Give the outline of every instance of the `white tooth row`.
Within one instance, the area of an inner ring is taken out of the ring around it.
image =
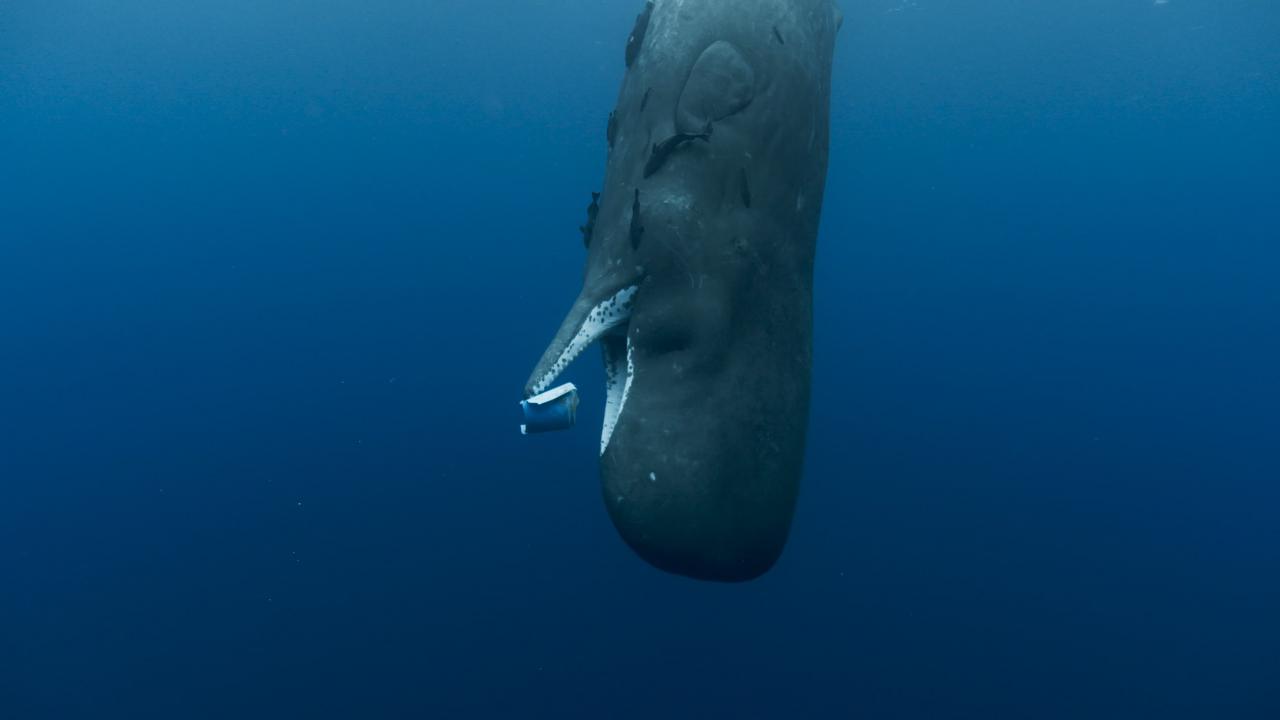
[[[626,368],[624,377],[621,367],[621,358],[609,351],[609,344],[605,344],[606,404],[602,429],[600,452],[602,457],[608,446],[612,434],[628,398],[634,374],[633,352],[629,335],[626,340]]]
[[[631,315],[632,301],[639,286],[628,286],[593,308],[573,339],[563,351],[549,370],[532,389],[534,395],[546,390],[573,360],[577,358],[588,346],[610,330],[626,322]]]

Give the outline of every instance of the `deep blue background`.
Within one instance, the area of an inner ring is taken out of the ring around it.
[[[289,0],[11,0],[0,5],[0,718],[457,717],[1280,718],[1280,6],[1270,0],[1084,0],[1070,3],[849,0],[835,68],[831,168],[816,279],[814,400],[806,477],[790,546],[776,570],[753,584],[723,587],[666,576],[639,562],[616,537],[600,503],[596,467],[602,377],[594,353],[571,370],[587,401],[577,432],[529,439],[515,433],[519,388],[576,292],[583,252],[576,228],[603,168],[603,125],[622,75],[622,48],[639,0]]]

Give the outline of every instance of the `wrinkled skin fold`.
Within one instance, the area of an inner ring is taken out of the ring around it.
[[[741,581],[760,576],[776,562],[786,542],[802,473],[810,388],[813,262],[826,174],[831,63],[840,14],[830,0],[656,0],[644,6],[625,50],[628,67],[609,125],[610,148],[602,193],[590,211],[584,281],[577,299],[525,385],[526,396],[544,390],[593,342],[602,346],[606,367],[606,418],[600,439],[603,500],[620,535],[643,559],[666,571],[708,580]]]

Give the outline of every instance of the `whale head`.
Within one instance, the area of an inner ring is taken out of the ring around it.
[[[628,70],[608,130],[610,147],[602,192],[588,214],[586,269],[577,299],[525,385],[526,397],[548,389],[574,359],[594,343],[602,346],[606,372],[605,414],[600,443],[603,499],[617,530],[636,553],[658,568],[696,578],[734,582],[754,578],[772,567],[785,545],[800,483],[809,403],[813,263],[827,164],[830,69],[839,13],[829,0],[657,0],[647,3],[627,43]]]

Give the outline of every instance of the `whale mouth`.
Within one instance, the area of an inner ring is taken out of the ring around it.
[[[639,285],[631,285],[621,289],[607,299],[585,309],[585,314],[574,329],[575,313],[571,313],[561,334],[548,350],[535,373],[536,379],[526,389],[527,394],[538,394],[549,388],[572,362],[578,358],[591,344],[599,341],[603,350],[606,398],[599,453],[603,455],[628,399],[634,375],[634,356],[628,331],[633,303]],[[567,335],[566,329],[572,329],[572,335]]]
[[[603,351],[606,379],[606,400],[600,446],[600,456],[604,455],[615,427],[629,396],[634,375],[634,357],[630,339],[624,324],[622,333],[616,332],[602,339],[601,343]]]

